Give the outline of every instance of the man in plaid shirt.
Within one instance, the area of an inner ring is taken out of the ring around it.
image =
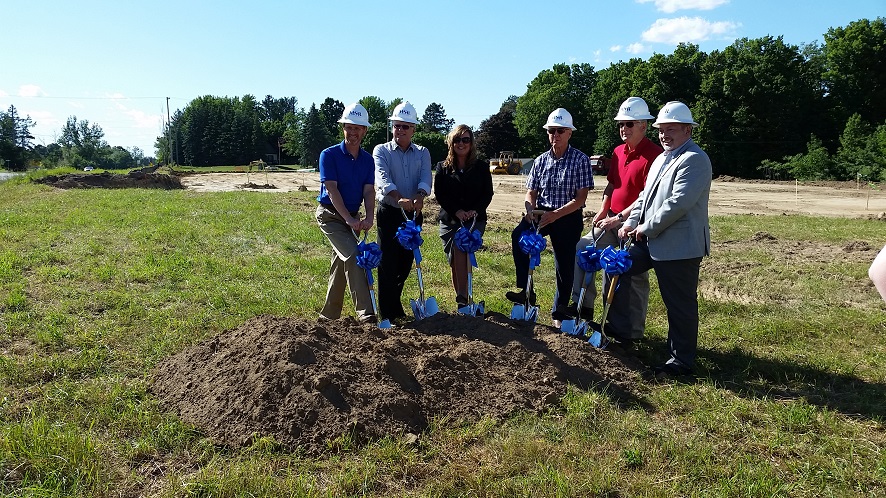
[[[516,272],[516,283],[520,290],[506,292],[506,297],[514,303],[523,304],[526,300],[526,288],[528,279],[529,257],[519,246],[520,236],[535,223],[541,236],[549,236],[555,259],[557,291],[552,308],[552,317],[555,326],[559,326],[559,321],[570,318],[568,308],[574,273],[575,248],[583,232],[583,219],[582,212],[589,190],[593,188],[593,172],[588,156],[568,144],[574,128],[571,114],[562,107],[552,111],[543,127],[546,131],[552,148],[536,158],[529,172],[525,202],[526,215],[512,232],[512,251]],[[535,291],[529,294],[529,304],[535,305]]]

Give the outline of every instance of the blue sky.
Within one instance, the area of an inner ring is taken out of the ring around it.
[[[420,114],[430,102],[439,102],[456,122],[475,126],[495,112],[508,96],[524,94],[527,84],[541,71],[559,63],[588,63],[600,70],[619,60],[650,57],[654,53],[670,54],[678,42],[693,42],[706,52],[722,49],[742,37],[782,36],[790,44],[822,42],[825,31],[859,19],[886,16],[886,0],[803,2],[775,0],[588,0],[581,2],[468,1],[360,2],[347,0],[311,2],[255,0],[250,2],[170,0],[123,1],[4,1],[0,9],[3,43],[0,52],[0,106],[5,112],[11,104],[38,124],[31,130],[37,144],[54,142],[69,115],[101,125],[109,145],[136,146],[151,155],[167,114],[167,96],[172,113],[200,95],[297,97],[302,108],[331,97],[347,104],[371,94],[388,101],[399,96],[413,103]]]

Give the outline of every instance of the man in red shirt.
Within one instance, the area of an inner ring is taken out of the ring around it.
[[[640,97],[629,97],[620,107],[615,119],[618,123],[619,135],[624,143],[614,148],[612,161],[607,177],[608,185],[604,191],[601,207],[593,218],[591,231],[581,239],[576,247],[576,252],[594,243],[594,239],[599,237],[596,246],[599,250],[610,245],[619,248],[618,230],[628,216],[645,184],[647,175],[654,159],[663,151],[646,136],[647,120],[655,118],[649,112],[646,102]],[[607,335],[627,345],[644,337],[646,313],[648,307],[649,285],[648,272],[632,276],[629,316],[622,316],[613,309],[608,313]],[[594,278],[583,299],[581,314],[588,319],[592,319],[595,299],[597,294]],[[569,311],[573,316],[577,315],[577,303],[585,274],[576,263],[573,286],[573,302]],[[603,273],[603,296],[608,291],[609,277]]]

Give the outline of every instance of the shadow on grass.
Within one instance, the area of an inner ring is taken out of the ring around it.
[[[886,396],[886,384],[870,382],[851,375],[829,372],[812,366],[758,357],[738,349],[723,351],[699,348],[698,355],[697,379],[701,381],[708,379],[720,387],[747,398],[802,399],[813,405],[825,408],[850,416],[863,417],[880,421],[886,420],[886,405],[882,401]],[[647,340],[638,355],[645,364],[655,364],[654,358],[665,357],[667,348],[664,340]]]

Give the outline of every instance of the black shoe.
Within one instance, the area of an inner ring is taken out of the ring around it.
[[[552,312],[551,316],[553,320],[561,321],[574,319],[575,315],[571,313],[568,306],[558,305],[555,311]]]
[[[526,304],[526,293],[524,289],[519,290],[521,291],[510,291],[506,292],[505,297],[510,301],[516,304]],[[530,291],[529,304],[533,306],[536,304],[536,295],[534,291]]]
[[[459,308],[466,306],[469,304],[469,300],[467,297],[463,296],[457,296],[456,301],[458,309]]]
[[[656,380],[663,380],[671,378],[684,378],[688,376],[693,376],[693,371],[691,368],[675,363],[664,363],[653,368],[653,374]]]
[[[577,319],[579,318],[579,314],[576,303],[572,303],[563,309],[564,312],[568,314],[570,318]],[[593,321],[594,311],[592,308],[582,307],[580,318],[587,321]]]

